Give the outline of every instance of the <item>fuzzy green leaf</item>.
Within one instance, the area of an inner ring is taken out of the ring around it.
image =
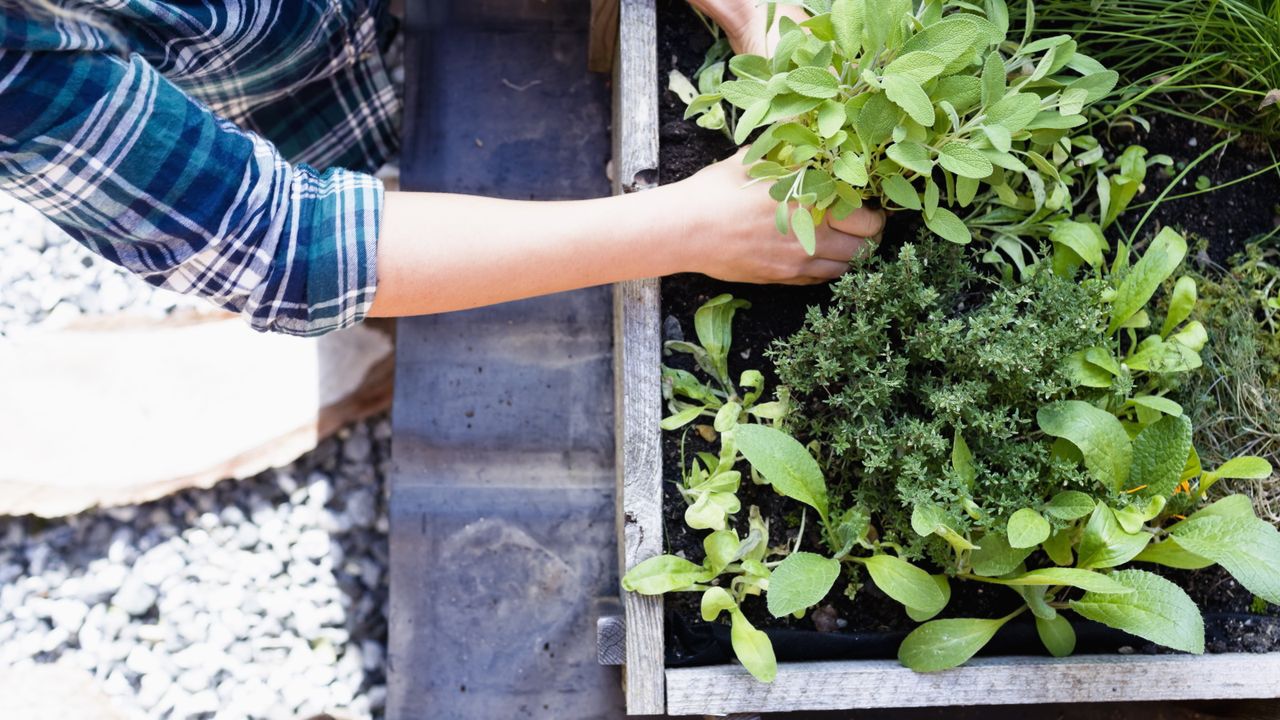
[[[1252,593],[1271,603],[1280,604],[1280,531],[1269,523],[1256,518],[1231,518],[1209,516],[1189,519],[1174,526],[1171,531],[1178,545],[1189,552],[1220,564],[1242,585]]]
[[[889,100],[906,112],[910,117],[922,126],[930,127],[934,124],[935,118],[933,104],[918,82],[904,75],[888,75],[883,78],[884,91]]]
[[[856,187],[863,187],[867,185],[869,179],[864,159],[857,152],[846,151],[841,153],[833,165],[833,171],[836,177],[844,182]]]
[[[1041,408],[1037,414],[1038,426],[1046,434],[1068,440],[1082,453],[1086,467],[1095,479],[1112,490],[1119,491],[1126,488],[1132,455],[1132,445],[1121,423],[1114,415],[1082,401],[1069,400],[1054,403]]]
[[[963,143],[953,142],[941,148],[939,162],[943,167],[959,176],[977,179],[983,179],[990,175],[993,169],[992,163],[980,152]]]
[[[938,207],[931,216],[925,216],[925,224],[931,231],[950,242],[962,245],[968,244],[972,240],[972,236],[968,228],[961,219],[952,212],[944,208]]]
[[[815,227],[809,210],[804,207],[798,207],[791,217],[791,227],[796,236],[806,253],[812,256],[816,249],[816,240]]]
[[[830,590],[840,572],[840,561],[809,552],[797,552],[787,556],[771,573],[767,595],[767,604],[770,614],[779,618],[804,610],[820,602]]]
[[[1143,488],[1137,492],[1145,496],[1169,497],[1179,483],[1182,470],[1186,463],[1192,446],[1192,428],[1190,420],[1183,416],[1168,415],[1142,430],[1133,441],[1132,467],[1128,483],[1131,487]]]
[[[917,210],[922,209],[919,194],[912,184],[904,177],[900,175],[894,175],[882,180],[881,189],[889,200],[906,209]]]
[[[1028,93],[1017,93],[1012,95],[1008,95],[998,101],[987,110],[987,123],[999,125],[1014,133],[1022,130],[1033,121],[1039,111],[1041,101],[1038,95]]]
[[[789,72],[786,78],[787,86],[796,93],[807,97],[825,99],[831,98],[838,94],[838,84],[836,78],[824,68],[812,67],[802,67]]]
[[[1070,602],[1072,609],[1086,618],[1174,649],[1197,654],[1204,652],[1204,629],[1202,617],[1194,602],[1175,584],[1157,575],[1139,570],[1124,570],[1111,574],[1112,579],[1133,589],[1129,594],[1086,593],[1080,600]]]
[[[904,75],[921,84],[925,83],[941,74],[946,65],[942,58],[932,52],[924,51],[906,52],[888,64],[883,71],[885,75]]]
[[[833,0],[831,4],[831,20],[837,43],[843,55],[850,59],[856,58],[862,53],[862,36],[865,23],[866,9],[865,0]]]
[[[889,158],[903,167],[914,171],[922,175],[927,175],[932,172],[933,165],[928,148],[920,143],[904,141],[889,146],[886,152]]]

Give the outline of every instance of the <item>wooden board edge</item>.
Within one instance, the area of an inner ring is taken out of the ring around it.
[[[618,545],[620,573],[624,573],[637,563],[662,552],[660,417],[661,409],[659,285],[655,278],[617,284],[614,288],[614,337]],[[656,185],[658,158],[656,27],[655,0],[620,0],[619,27],[613,86],[613,179],[615,195],[643,190]],[[626,631],[624,679],[628,715],[659,715],[665,713],[665,656],[663,598],[622,592]]]
[[[1261,654],[1236,653],[1209,655],[1088,655],[1058,659],[1043,657],[997,657],[976,659],[957,669],[935,673],[916,673],[891,660],[837,661],[780,664],[778,676],[772,684],[759,683],[737,664],[666,670],[668,711],[673,715],[715,715],[806,710],[845,710],[879,708],[1094,702],[1267,699],[1280,698],[1280,652]]]

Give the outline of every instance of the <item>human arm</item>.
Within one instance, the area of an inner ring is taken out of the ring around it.
[[[187,96],[137,56],[127,60],[101,52],[3,51],[0,61],[0,188],[31,204],[91,250],[158,286],[205,297],[224,308],[242,314],[255,329],[311,336],[357,322],[366,315],[376,284],[374,260],[383,186],[372,176],[341,170],[323,172],[285,162],[270,143],[223,120]]]
[[[371,316],[412,315],[456,310],[589,286],[682,272],[699,272],[729,281],[798,284],[828,281],[847,271],[849,259],[865,250],[865,238],[878,234],[884,222],[881,213],[863,210],[818,228],[816,255],[808,256],[793,236],[782,236],[774,227],[775,204],[761,184],[743,188],[747,181],[740,155],[707,168],[687,180],[635,194],[593,200],[558,202],[526,202],[440,194],[388,192],[378,253],[379,285]]]

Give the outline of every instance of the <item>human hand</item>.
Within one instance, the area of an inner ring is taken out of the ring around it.
[[[774,24],[765,32],[768,15],[767,4],[754,0],[689,0],[692,5],[715,21],[725,32],[735,53],[770,56],[779,39],[778,18],[786,16],[800,22],[808,18],[807,14],[798,6],[776,5]]]
[[[726,281],[755,283],[814,284],[833,280],[848,270],[850,260],[873,251],[885,222],[883,212],[863,207],[842,220],[831,219],[816,229],[815,255],[808,255],[793,234],[781,235],[775,227],[776,202],[770,197],[764,182],[743,187],[749,180],[742,162],[745,149],[733,157],[708,167],[688,179],[662,188],[671,192],[667,200],[681,205],[677,210],[689,219],[679,252],[684,270],[702,273]]]

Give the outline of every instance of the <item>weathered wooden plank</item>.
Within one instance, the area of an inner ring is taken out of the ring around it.
[[[1280,653],[1250,654],[1131,656],[1083,656],[1059,659],[1034,657],[979,658],[960,668],[938,673],[916,673],[892,661],[840,661],[782,664],[773,684],[759,683],[737,664],[667,670],[667,707],[671,715],[715,714],[872,708],[1131,701],[1279,698],[1280,694]]]
[[[623,573],[639,562],[662,552],[660,418],[660,333],[658,280],[648,279],[615,285],[614,308],[618,511],[620,566]],[[654,0],[621,0],[619,11],[620,25],[617,57],[614,64],[614,193],[635,192],[655,185],[658,156],[656,21]],[[663,599],[626,593],[623,599],[626,628],[624,679],[628,714],[662,714],[665,710]]]

